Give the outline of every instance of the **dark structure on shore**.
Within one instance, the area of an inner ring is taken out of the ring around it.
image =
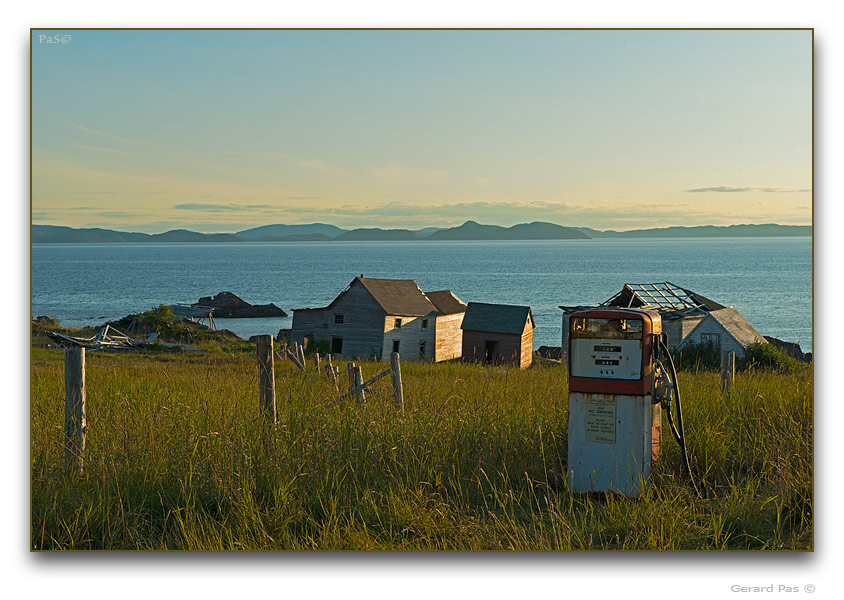
[[[288,317],[287,313],[272,303],[264,305],[253,305],[246,302],[232,292],[224,291],[212,297],[201,297],[198,302],[191,305],[191,307],[202,309],[213,309],[213,317],[218,318],[254,318],[277,317]]]

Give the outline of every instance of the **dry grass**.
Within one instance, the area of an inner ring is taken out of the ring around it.
[[[759,373],[739,376],[729,396],[719,393],[717,374],[680,374],[689,451],[702,480],[703,498],[680,475],[680,456],[676,445],[667,438],[650,490],[642,500],[573,496],[565,489],[567,392],[565,368],[544,365],[524,371],[457,364],[403,365],[406,409],[397,413],[389,396],[389,377],[364,409],[351,402],[331,406],[327,379],[313,371],[303,374],[286,362],[275,365],[279,423],[268,427],[259,416],[255,356],[241,353],[88,355],[88,436],[85,474],[80,478],[65,477],[62,466],[63,376],[61,352],[33,348],[31,382],[31,539],[32,549],[211,550],[808,550],[812,548],[813,377],[810,366],[791,374]],[[364,379],[384,369],[382,364],[363,363]]]

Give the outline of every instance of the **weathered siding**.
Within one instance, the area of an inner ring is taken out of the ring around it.
[[[323,309],[308,309],[302,310],[293,310],[293,320],[289,336],[290,344],[294,343],[303,344],[304,337],[311,336],[324,330],[323,326],[327,317],[327,311]]]
[[[688,336],[691,332],[705,317],[705,315],[696,315],[698,316],[687,317],[682,320],[682,335],[679,341],[675,345],[675,346]]]
[[[395,341],[399,341],[399,351],[402,361],[415,362],[422,360],[429,361],[434,361],[434,353],[436,329],[436,316],[432,314],[422,317],[401,316],[387,315],[382,324],[383,334],[383,352],[381,358],[381,362],[389,362]],[[420,357],[420,345],[422,341],[426,341],[424,355]],[[400,328],[395,327],[396,318],[401,318],[402,324]],[[427,328],[422,328],[423,320],[427,320]]]
[[[465,330],[463,332],[463,361],[485,363],[486,342],[498,342],[497,353],[493,361],[497,364],[512,364],[522,368],[528,367],[532,362],[533,353],[532,344],[532,327],[528,326],[521,335]]]
[[[361,284],[353,284],[328,307],[324,309],[294,311],[293,323],[290,334],[290,341],[301,343],[305,336],[312,337],[315,342],[325,341],[330,344],[333,337],[343,338],[342,352],[336,356],[343,357],[380,358],[382,353],[383,332],[385,312],[366,289]],[[335,315],[343,315],[343,324],[335,323]]]
[[[685,344],[698,344],[702,343],[704,335],[719,335],[721,352],[734,351],[737,359],[744,356],[744,348],[718,321],[713,318],[702,320],[685,341]]]
[[[532,364],[533,356],[533,328],[529,323],[522,334],[520,342],[521,344],[520,360],[519,364],[520,368],[527,368]]]
[[[465,312],[456,314],[444,315],[437,316],[436,321],[436,335],[435,352],[433,360],[436,362],[460,358],[462,355],[462,350],[463,332],[461,326]]]

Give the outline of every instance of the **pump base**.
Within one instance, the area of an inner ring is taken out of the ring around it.
[[[660,415],[658,406],[653,405],[651,395],[620,395],[570,392],[569,399],[568,454],[568,487],[574,493],[599,492],[617,492],[630,497],[639,497],[647,490],[652,462],[659,453]]]

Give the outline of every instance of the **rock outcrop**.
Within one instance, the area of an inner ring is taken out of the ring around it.
[[[231,292],[223,291],[212,297],[201,297],[198,302],[190,305],[194,307],[214,308],[213,317],[226,318],[251,318],[274,317],[288,317],[287,313],[272,303],[264,305],[253,305],[246,302]]]

